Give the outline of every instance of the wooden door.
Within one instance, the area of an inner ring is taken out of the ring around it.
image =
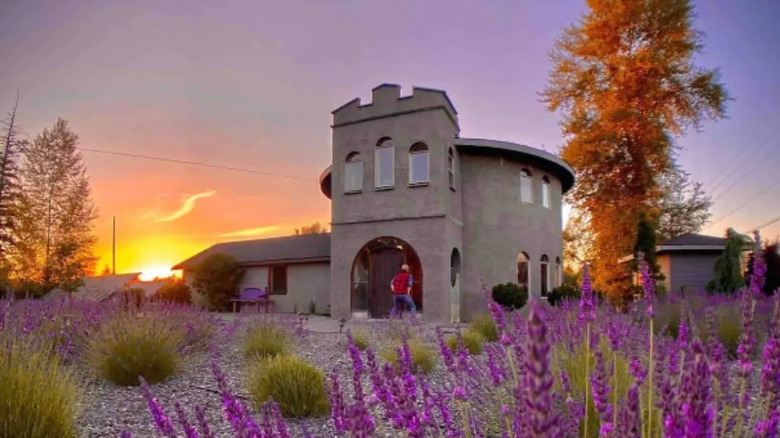
[[[391,283],[393,276],[399,272],[403,261],[403,252],[395,248],[384,248],[372,252],[370,256],[370,277],[369,275],[370,286],[368,303],[370,318],[384,318],[388,316],[393,306],[393,300],[391,288]]]

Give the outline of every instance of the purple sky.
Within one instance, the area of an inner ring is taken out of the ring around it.
[[[7,0],[0,9],[0,109],[9,109],[18,88],[21,96],[20,115],[24,130],[32,136],[61,116],[80,134],[82,146],[238,166],[315,178],[330,161],[330,111],[353,98],[369,99],[371,88],[383,82],[400,83],[408,94],[412,85],[445,89],[459,112],[463,135],[509,140],[554,150],[562,144],[557,115],[548,113],[538,99],[550,68],[546,55],[563,26],[572,23],[584,10],[583,1],[298,1],[75,1]],[[704,232],[720,235],[728,225],[743,231],[780,215],[780,145],[771,131],[780,121],[780,57],[780,2],[769,0],[744,1],[712,0],[697,2],[697,28],[705,33],[705,51],[696,62],[705,67],[719,66],[732,97],[727,120],[705,124],[704,131],[683,137],[681,163],[698,180],[707,184],[736,163],[741,166],[714,190],[713,220],[720,218],[771,185],[768,192]],[[219,239],[216,234],[257,227],[292,227],[327,218],[328,205],[313,183],[85,153],[101,217],[100,237],[105,244],[111,215],[118,214],[129,239],[140,241],[154,235],[159,242],[206,244]],[[200,199],[190,221],[155,226],[141,223],[151,209],[174,210],[183,197],[213,191],[215,195]],[[762,230],[766,237],[780,236],[780,223]]]

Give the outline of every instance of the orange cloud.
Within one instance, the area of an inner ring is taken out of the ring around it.
[[[241,230],[220,234],[216,237],[226,237],[230,238],[235,237],[249,237],[262,235],[276,230],[280,227],[276,226],[267,226],[265,227],[261,227]]]
[[[216,194],[215,190],[197,194],[185,198],[180,209],[174,213],[168,216],[156,219],[154,222],[169,222],[177,220],[191,212],[194,209],[196,201],[199,199],[210,197]]]

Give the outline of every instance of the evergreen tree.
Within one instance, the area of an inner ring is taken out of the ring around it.
[[[98,214],[93,202],[85,165],[77,149],[78,137],[69,127],[65,120],[59,119],[51,129],[46,129],[24,148],[24,157],[21,170],[23,192],[19,203],[18,216],[17,243],[14,248],[14,262],[15,274],[20,280],[41,283],[48,287],[59,285],[67,289],[76,288],[79,278],[92,272],[96,261],[92,251],[96,240],[92,226]]]
[[[698,127],[706,117],[718,119],[724,115],[727,93],[718,81],[717,71],[700,69],[693,65],[693,55],[702,48],[701,36],[692,26],[693,12],[690,0],[588,0],[589,9],[579,23],[566,29],[551,53],[553,68],[543,98],[549,110],[563,112],[562,129],[567,142],[560,154],[576,171],[577,183],[568,196],[568,202],[588,215],[594,239],[593,285],[615,295],[626,290],[624,267],[615,262],[631,252],[640,212],[658,208],[664,195],[659,177],[674,167],[675,137],[682,135],[688,126]]]
[[[639,266],[636,256],[639,252],[643,253],[646,262],[649,268],[651,275],[655,281],[663,280],[664,276],[660,272],[660,267],[657,262],[656,247],[657,247],[656,232],[656,227],[654,222],[645,211],[640,214],[637,230],[637,235],[633,250],[634,260],[631,264],[632,268],[632,272],[639,272]]]
[[[716,262],[714,270],[714,278],[706,285],[706,290],[711,293],[715,293],[732,294],[746,285],[742,270],[743,251],[748,248],[752,243],[748,236],[738,233],[734,229],[728,228],[726,236],[727,239],[724,251],[719,257]]]
[[[15,225],[14,219],[20,191],[18,177],[18,168],[19,150],[23,142],[17,139],[17,126],[16,117],[18,102],[18,97],[5,124],[2,142],[3,148],[0,158],[0,268],[6,273],[8,266],[6,253],[13,242],[13,233]]]

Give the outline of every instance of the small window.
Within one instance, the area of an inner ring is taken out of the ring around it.
[[[520,173],[520,188],[521,202],[526,203],[533,203],[532,176],[531,172],[527,169],[522,169]]]
[[[529,271],[528,267],[529,257],[525,252],[520,252],[517,257],[517,284],[526,287],[527,290],[529,286]]]
[[[452,287],[455,287],[459,276],[460,276],[461,266],[461,259],[459,250],[457,248],[453,248],[451,255],[451,283]]]
[[[449,187],[454,190],[455,188],[455,173],[454,156],[454,152],[451,146],[448,151],[448,167]]]
[[[550,181],[548,177],[544,175],[542,182],[542,203],[545,208],[550,208],[550,188],[549,190]]]
[[[378,142],[375,152],[375,184],[376,188],[389,188],[394,186],[394,146],[390,138],[385,137]]]
[[[362,190],[363,180],[363,163],[361,154],[357,152],[352,152],[347,156],[345,166],[344,187],[346,192],[358,192]]]
[[[283,265],[270,266],[270,288],[271,294],[287,294],[287,266]]]
[[[562,272],[561,271],[561,264],[560,257],[556,257],[555,262],[555,276],[554,287],[558,287],[562,285],[561,276]]]
[[[427,145],[421,142],[419,142],[412,145],[409,152],[409,184],[423,184],[428,183],[430,179],[429,170],[430,155]]]
[[[549,285],[548,283],[549,279],[548,266],[549,260],[547,256],[543,255],[540,262],[540,269],[541,291],[541,296],[545,298],[548,294],[548,289]]]

